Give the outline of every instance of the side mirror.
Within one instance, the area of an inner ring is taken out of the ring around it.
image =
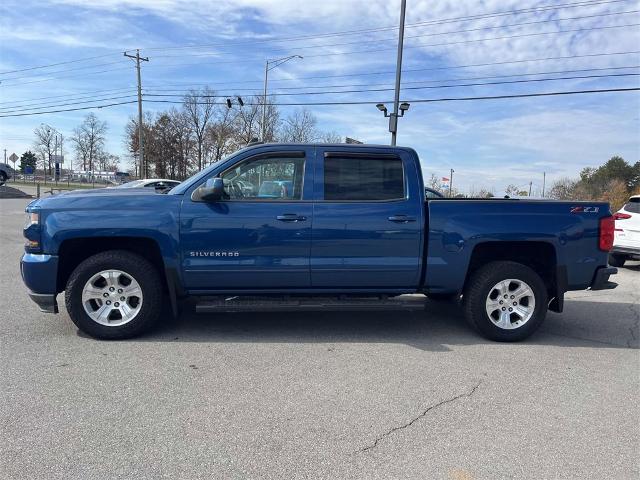
[[[195,190],[192,195],[192,200],[197,201],[203,201],[212,202],[220,200],[223,196],[224,192],[224,186],[222,178],[217,177],[208,179],[206,182]]]

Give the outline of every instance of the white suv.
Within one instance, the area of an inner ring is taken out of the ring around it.
[[[614,215],[615,223],[615,232],[613,248],[610,250],[609,263],[613,266],[618,267],[622,267],[626,260],[633,259],[640,260],[640,195],[636,195],[631,197],[627,203]]]

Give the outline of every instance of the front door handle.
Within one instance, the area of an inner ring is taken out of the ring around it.
[[[307,218],[305,216],[301,216],[296,214],[282,214],[284,215],[279,215],[275,218],[279,221],[287,222],[291,222],[306,221]]]
[[[389,217],[388,216],[388,220],[396,223],[404,223],[415,222],[417,218],[405,215],[394,215]]]

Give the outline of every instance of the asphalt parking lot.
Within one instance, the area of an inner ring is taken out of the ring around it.
[[[491,344],[468,329],[456,305],[431,303],[425,313],[249,313],[198,315],[188,312],[144,338],[118,342],[95,341],[80,334],[64,312],[56,316],[42,314],[26,296],[20,278],[18,261],[22,252],[21,230],[26,200],[0,200],[0,376],[1,380],[0,477],[24,479],[215,478],[441,478],[445,479],[544,478],[591,478],[636,479],[640,477],[640,352],[640,262],[629,263],[615,279],[621,285],[613,291],[569,293],[563,315],[550,313],[540,332],[524,344]]]

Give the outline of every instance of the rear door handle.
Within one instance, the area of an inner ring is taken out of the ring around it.
[[[405,215],[394,215],[388,217],[388,220],[397,223],[404,223],[415,222],[417,218]]]
[[[307,218],[305,216],[301,216],[296,214],[284,214],[282,215],[278,215],[276,218],[277,220],[285,222],[291,222],[306,221]]]

